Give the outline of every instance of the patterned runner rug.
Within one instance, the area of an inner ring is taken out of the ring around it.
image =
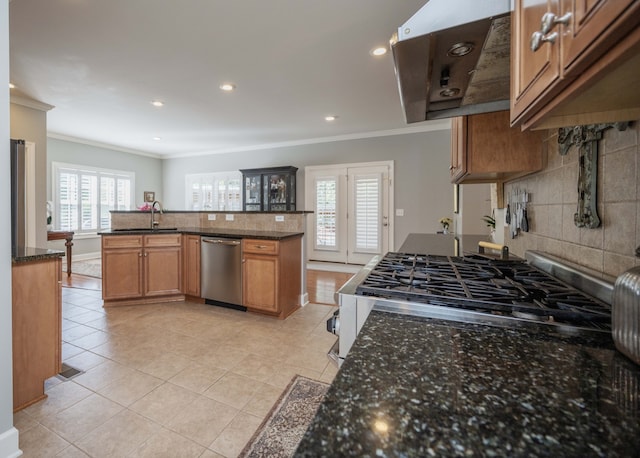
[[[99,258],[97,259],[90,259],[86,260],[72,261],[72,274],[84,275],[99,278],[101,278],[101,259]],[[62,264],[62,271],[66,273],[66,261],[67,260],[63,259]]]
[[[329,386],[328,384],[297,375],[292,380],[245,448],[239,456],[246,458],[258,458],[291,457],[311,422]]]

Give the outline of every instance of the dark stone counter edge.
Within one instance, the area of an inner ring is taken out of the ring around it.
[[[212,214],[311,214],[315,211],[302,210],[292,211],[244,211],[240,210],[228,211],[199,210],[163,210],[163,213],[176,214],[184,214],[182,213],[191,214],[197,213]],[[111,210],[110,213],[127,214],[150,213],[150,210]]]
[[[148,235],[173,233],[195,235],[219,237],[244,238],[260,239],[281,240],[304,235],[303,232],[260,231],[223,229],[189,228],[179,228],[175,230],[161,228],[153,230],[133,228],[131,229],[126,229],[106,231],[100,232],[99,235],[129,235],[150,234]]]
[[[17,253],[12,254],[12,263],[17,263],[37,261],[46,259],[63,257],[66,253],[63,251],[32,247],[19,247],[16,252]]]

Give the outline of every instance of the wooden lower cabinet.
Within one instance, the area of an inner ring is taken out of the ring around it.
[[[200,252],[201,248],[199,235],[183,235],[183,244],[184,266],[183,270],[184,286],[184,293],[189,296],[200,297],[201,293],[200,284]]]
[[[14,412],[24,408],[46,397],[44,390],[44,381],[61,371],[62,358],[61,353],[61,258],[50,258],[44,260],[17,262],[12,265],[12,333],[13,355],[13,406]]]
[[[269,314],[284,319],[300,307],[301,283],[301,236],[279,240],[243,239],[243,304],[250,311]]]
[[[156,302],[163,300],[180,300],[184,298],[182,291],[182,234],[160,234],[156,235],[138,235],[102,236],[102,268],[103,274],[102,283],[103,299],[106,305]]]

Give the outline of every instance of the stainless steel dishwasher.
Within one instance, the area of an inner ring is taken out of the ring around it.
[[[232,305],[236,308],[247,310],[242,305],[242,252],[240,239],[201,236],[201,296],[207,300],[217,305]]]

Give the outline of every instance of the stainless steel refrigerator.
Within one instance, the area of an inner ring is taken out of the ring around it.
[[[26,243],[26,176],[25,153],[25,144],[24,140],[17,140],[11,139],[11,205],[12,237],[12,256],[15,256],[18,247],[24,247]]]

